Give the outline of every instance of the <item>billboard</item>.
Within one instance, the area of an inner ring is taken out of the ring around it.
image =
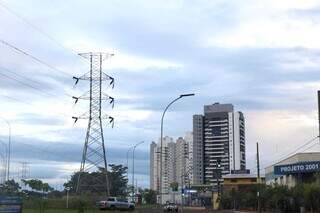
[[[298,173],[318,172],[320,172],[320,161],[312,161],[310,162],[302,162],[294,164],[280,165],[278,165],[274,166],[274,174],[277,175],[282,175]]]
[[[22,211],[22,199],[19,197],[4,196],[0,196],[0,213],[21,213]]]

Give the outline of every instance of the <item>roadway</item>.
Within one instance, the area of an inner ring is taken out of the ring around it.
[[[179,213],[235,213],[234,211],[228,210],[215,211],[213,210],[185,210],[181,211],[181,209],[179,209]],[[137,208],[136,211],[138,213],[163,213],[162,209],[160,212],[158,208]]]

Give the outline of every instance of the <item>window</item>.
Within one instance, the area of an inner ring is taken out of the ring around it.
[[[107,202],[108,201],[113,202],[115,201],[115,198],[108,198]]]

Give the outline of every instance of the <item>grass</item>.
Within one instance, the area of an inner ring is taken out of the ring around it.
[[[48,209],[43,212],[45,213],[78,213],[78,210],[76,209]],[[119,212],[121,211],[103,211],[97,209],[94,209],[90,210],[85,210],[85,213],[112,213]],[[23,209],[23,213],[37,213],[40,211],[37,209]],[[120,212],[122,213],[130,213],[126,211],[122,211]],[[135,210],[134,212],[130,212],[131,213],[135,213]]]

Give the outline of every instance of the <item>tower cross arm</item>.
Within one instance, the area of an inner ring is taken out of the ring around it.
[[[101,79],[100,76],[94,76],[90,77],[90,72],[87,73],[79,77],[73,76],[73,78],[75,81],[75,85],[77,85],[80,79],[81,80],[89,80],[89,82],[92,78],[92,81],[109,81],[109,85],[113,87],[111,88],[114,88],[114,84],[115,80],[114,78],[102,72],[101,73]]]

